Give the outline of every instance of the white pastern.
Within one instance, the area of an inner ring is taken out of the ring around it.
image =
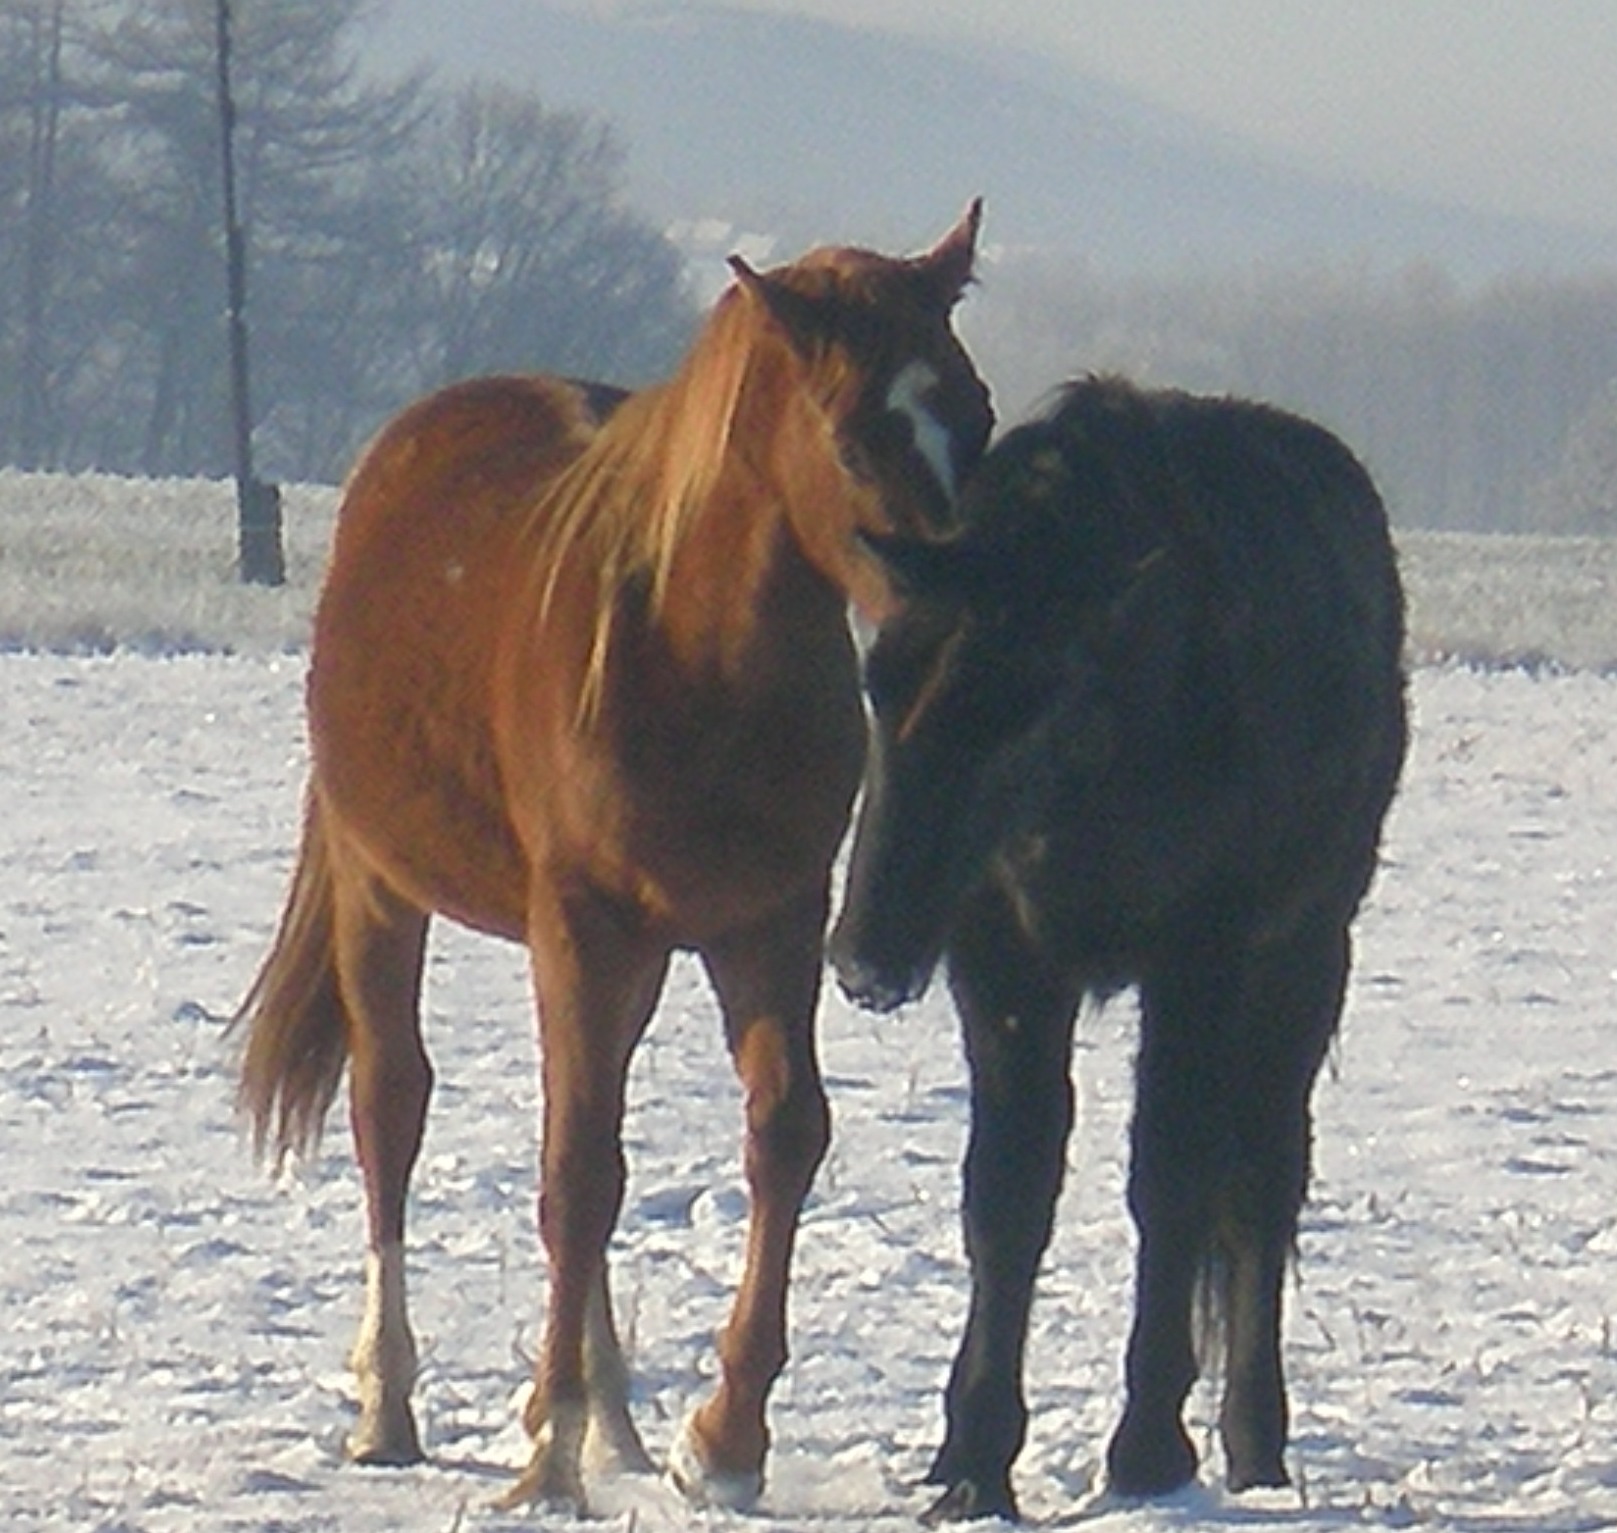
[[[366,1307],[351,1361],[355,1371],[384,1375],[391,1384],[413,1384],[417,1353],[408,1322],[404,1254],[402,1245],[394,1244],[366,1254]]]
[[[419,1461],[422,1449],[409,1400],[418,1365],[416,1346],[408,1323],[403,1247],[392,1245],[368,1254],[366,1266],[366,1309],[351,1357],[359,1397],[360,1415],[347,1447],[351,1457],[359,1462],[399,1464]]]
[[[953,503],[957,492],[951,438],[947,429],[932,412],[925,398],[939,381],[937,373],[925,362],[913,360],[898,372],[889,388],[887,402],[889,409],[904,416],[911,424],[916,449],[931,470],[948,499]]]

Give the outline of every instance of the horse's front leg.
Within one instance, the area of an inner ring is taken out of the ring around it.
[[[1048,969],[1013,917],[989,901],[969,913],[950,952],[950,982],[962,1023],[971,1076],[971,1128],[964,1169],[962,1220],[973,1282],[967,1326],[951,1371],[945,1399],[947,1435],[927,1478],[945,1489],[929,1515],[932,1521],[1017,1515],[1009,1471],[1023,1444],[1027,1418],[1022,1382],[1025,1341],[1038,1266],[1050,1238],[1073,1115],[1070,1055],[1078,988]]]
[[[716,1394],[690,1417],[675,1447],[670,1470],[691,1500],[739,1507],[751,1504],[761,1492],[769,1438],[766,1420],[767,1395],[787,1360],[787,1295],[790,1263],[801,1209],[829,1142],[829,1111],[819,1072],[814,1033],[827,905],[821,893],[754,928],[707,947],[702,953],[724,1011],[727,1039],[746,1100],[744,1162],[751,1206],[744,1275],[720,1344],[721,1378]]]
[[[541,1502],[584,1509],[583,1458],[591,1428],[632,1459],[645,1459],[627,1417],[625,1377],[607,1302],[606,1249],[620,1209],[626,1177],[621,1141],[626,1076],[632,1052],[652,1013],[666,969],[667,950],[645,938],[619,910],[587,900],[566,907],[542,893],[534,898],[529,935],[539,1009],[544,1097],[539,1225],[550,1271],[549,1302],[535,1385],[524,1419],[534,1443],[531,1461],[505,1503]]]

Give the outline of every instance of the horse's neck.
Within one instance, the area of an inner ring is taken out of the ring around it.
[[[776,438],[776,471],[772,479],[776,500],[799,554],[838,592],[845,607],[848,603],[873,616],[879,612],[887,591],[874,561],[862,551],[857,536],[859,529],[883,524],[879,495],[874,487],[856,478],[847,467],[829,422],[805,406],[798,417],[785,423]]]
[[[782,643],[813,642],[821,633],[842,632],[849,602],[871,608],[879,597],[874,569],[858,553],[854,527],[871,515],[871,491],[853,479],[841,461],[826,420],[805,399],[792,394],[773,412],[745,409],[739,413],[722,468],[687,529],[662,596],[664,622],[676,645],[734,656],[751,647],[775,651]]]

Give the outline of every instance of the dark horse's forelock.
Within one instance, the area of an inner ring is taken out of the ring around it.
[[[942,943],[972,1067],[974,1107],[963,1206],[975,1295],[947,1394],[947,1434],[933,1466],[943,1516],[1013,1513],[1010,1471],[1026,1428],[1019,1367],[1034,1276],[1048,1238],[1073,1108],[1067,1062],[1074,1016],[1083,995],[1135,983],[1142,1013],[1128,1202],[1141,1233],[1125,1409],[1106,1456],[1111,1483],[1124,1494],[1161,1493],[1193,1478],[1197,1458],[1180,1413],[1198,1366],[1192,1310],[1199,1283],[1211,1273],[1227,1306],[1221,1434],[1232,1488],[1286,1482],[1287,1411],[1280,1354],[1282,1280],[1308,1178],[1311,1086],[1339,1021],[1349,964],[1349,925],[1368,885],[1405,748],[1401,593],[1384,511],[1372,482],[1344,445],[1318,426],[1271,408],[1092,379],[1063,389],[1046,415],[1009,433],[987,456],[966,495],[966,532],[943,548],[878,542],[908,602],[879,638],[870,666],[877,739],[832,958],[854,998],[880,1005],[913,989],[915,966]],[[946,854],[964,843],[970,866]]]

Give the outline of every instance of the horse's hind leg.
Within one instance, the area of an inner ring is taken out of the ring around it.
[[[630,1376],[612,1313],[608,1267],[604,1261],[587,1303],[583,1344],[583,1363],[587,1416],[580,1463],[593,1472],[612,1474],[652,1473],[655,1467],[645,1448],[629,1410]],[[534,1400],[525,1412],[524,1423],[532,1439],[549,1442],[554,1436],[548,1407]],[[525,1480],[521,1490],[511,1498],[514,1503],[534,1497]]]
[[[1281,1352],[1282,1292],[1310,1171],[1310,1092],[1340,1015],[1348,965],[1348,937],[1343,929],[1328,927],[1252,957],[1241,997],[1239,1087],[1229,1100],[1231,1153],[1218,1193],[1218,1240],[1222,1259],[1226,1370],[1220,1425],[1231,1489],[1288,1484],[1284,1456],[1289,1424]]]
[[[1106,1453],[1110,1487],[1124,1495],[1157,1495],[1176,1489],[1194,1478],[1198,1457],[1182,1423],[1182,1407],[1198,1373],[1193,1331],[1194,1302],[1211,1248],[1214,1165],[1223,1152],[1226,1041],[1234,1003],[1226,956],[1211,942],[1181,941],[1171,962],[1142,985],[1142,1017],[1128,1195],[1137,1235],[1135,1312],[1125,1358],[1125,1409]]]
[[[428,917],[372,882],[359,885],[338,880],[336,908],[336,957],[349,1028],[351,1125],[366,1196],[368,1231],[366,1310],[351,1359],[360,1398],[360,1416],[347,1445],[352,1459],[365,1464],[400,1465],[419,1461],[423,1455],[410,1401],[418,1361],[405,1296],[404,1231],[408,1184],[420,1147],[433,1078],[419,1032],[419,997]]]
[[[950,953],[950,981],[962,1023],[971,1073],[971,1128],[964,1169],[963,1222],[973,1281],[969,1318],[946,1391],[947,1435],[927,1478],[946,1489],[933,1511],[934,1519],[1017,1515],[1009,1471],[1024,1441],[1027,1413],[1022,1386],[1024,1345],[1038,1265],[1050,1237],[1073,1113],[1070,1061],[1072,1026],[1077,1004],[1075,988],[1049,972],[1009,912],[978,911],[964,919]]]
[[[692,1500],[735,1506],[749,1505],[760,1494],[769,1439],[765,1416],[768,1393],[787,1360],[786,1319],[789,1268],[801,1209],[829,1141],[829,1114],[816,1055],[814,1024],[819,989],[826,904],[823,894],[795,905],[756,928],[705,948],[703,956],[722,1005],[728,1042],[745,1098],[744,1166],[752,1205],[744,1274],[720,1346],[721,1378],[717,1393],[691,1416],[676,1446],[671,1471]]]

